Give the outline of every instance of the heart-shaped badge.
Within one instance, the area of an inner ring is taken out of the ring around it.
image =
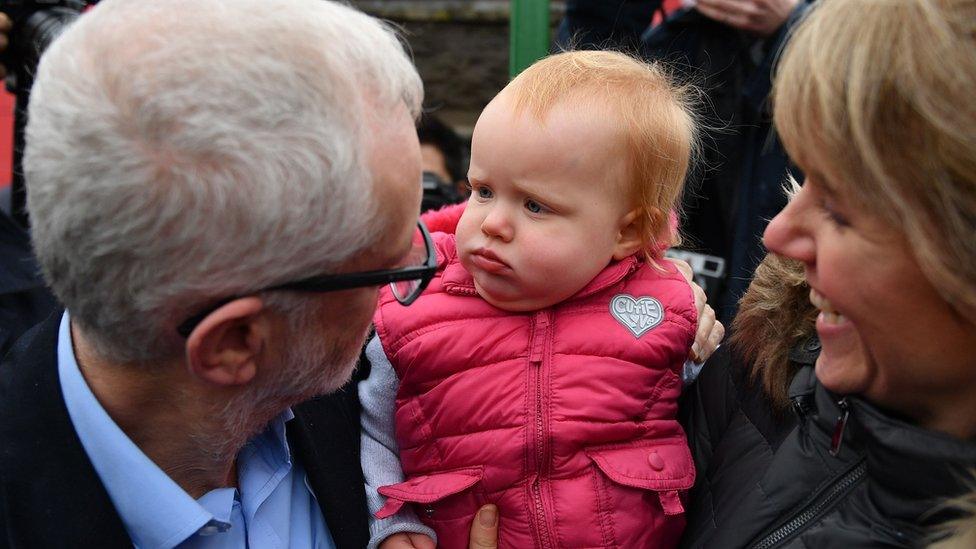
[[[611,299],[610,306],[610,311],[614,318],[630,331],[636,338],[640,338],[643,334],[659,325],[664,319],[663,307],[659,301],[651,297],[642,297],[638,298],[625,294],[618,294]]]

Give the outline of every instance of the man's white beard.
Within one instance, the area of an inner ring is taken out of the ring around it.
[[[294,326],[300,334],[295,337],[296,341],[285,352],[280,367],[274,369],[262,379],[256,379],[251,388],[228,402],[220,413],[225,432],[226,445],[221,445],[224,455],[235,455],[248,440],[262,431],[270,421],[279,415],[287,408],[305,401],[313,397],[335,391],[348,382],[357,363],[366,333],[356,336],[332,340],[323,334],[311,329],[305,324],[304,329]]]

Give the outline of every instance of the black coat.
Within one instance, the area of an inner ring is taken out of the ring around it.
[[[698,473],[689,508],[688,524],[681,546],[713,549],[751,547],[830,548],[883,547],[915,547],[924,543],[923,537],[931,532],[930,527],[952,517],[949,511],[925,515],[946,499],[967,492],[967,470],[976,466],[976,444],[906,424],[853,397],[843,400],[821,387],[812,370],[819,345],[813,339],[806,352],[795,350],[791,358],[802,366],[790,386],[792,409],[777,417],[761,389],[748,380],[745,366],[732,359],[727,346],[715,354],[689,392],[684,403],[684,419]],[[832,438],[845,407],[849,412],[837,456],[831,455]]]
[[[58,305],[46,287],[32,253],[28,233],[0,210],[0,360],[22,333],[48,316]]]
[[[639,50],[641,36],[651,23],[655,10],[660,9],[662,0],[567,0],[565,4],[565,15],[557,30],[556,44],[561,50],[598,49],[609,49],[635,52]]]
[[[29,332],[16,344],[0,367],[0,548],[59,548],[63,547],[96,548],[133,547],[122,523],[74,430],[62,397],[58,374],[56,352],[60,315],[55,314]],[[359,406],[355,385],[344,390],[294,407],[296,418],[287,424],[288,441],[293,453],[304,466],[329,530],[339,548],[359,549],[367,544],[369,537],[364,485],[359,456]]]

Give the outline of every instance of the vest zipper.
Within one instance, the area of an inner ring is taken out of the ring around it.
[[[856,466],[840,477],[815,500],[808,505],[786,523],[776,528],[771,532],[761,537],[759,542],[752,545],[752,549],[772,549],[793,537],[800,532],[814,520],[822,516],[853,491],[864,478],[866,471],[866,461],[862,458]]]
[[[547,463],[547,459],[545,447],[545,425],[544,416],[545,410],[543,369],[546,361],[546,344],[549,337],[549,317],[548,312],[541,312],[536,315],[533,322],[533,333],[532,346],[529,359],[533,366],[535,398],[534,405],[534,475],[531,485],[531,493],[533,502],[534,524],[540,547],[545,548],[551,547],[542,493],[541,478]]]

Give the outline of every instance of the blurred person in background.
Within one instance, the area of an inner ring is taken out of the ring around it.
[[[690,177],[683,203],[682,231],[688,238],[682,252],[675,255],[691,262],[723,322],[729,322],[757,264],[764,254],[760,239],[767,222],[784,207],[785,199],[780,189],[791,169],[790,160],[771,125],[772,113],[769,98],[775,61],[795,24],[808,7],[809,0],[698,0],[672,14],[659,25],[649,30],[643,37],[643,53],[650,58],[666,60],[705,90],[705,110],[706,130],[703,163]]]
[[[0,189],[0,360],[20,335],[49,315],[57,306],[57,302],[46,287],[32,253],[28,233],[10,215],[10,186]],[[13,24],[6,14],[0,13],[0,51],[4,51],[8,44],[8,35]],[[5,67],[0,63],[0,79],[7,73]]]
[[[421,148],[424,192],[420,210],[425,211],[461,202],[467,197],[466,175],[467,171],[467,147],[463,140],[453,129],[432,113],[424,113],[418,123],[417,130]]]
[[[20,336],[20,335],[52,313],[57,306],[57,302],[46,287],[32,253],[28,233],[4,212],[0,211],[0,360]]]
[[[633,53],[640,51],[641,37],[651,23],[655,12],[662,9],[663,4],[673,4],[673,1],[651,0],[566,0],[565,14],[556,31],[556,47],[561,50],[582,49],[608,49]]]

